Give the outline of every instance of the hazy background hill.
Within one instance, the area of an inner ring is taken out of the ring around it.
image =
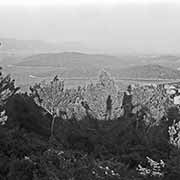
[[[88,54],[76,52],[65,52],[61,53],[50,53],[34,55],[26,58],[24,58],[22,62],[15,64],[18,66],[43,66],[62,67],[67,67],[71,68],[84,67],[90,68],[92,67],[96,68],[111,67],[124,66],[127,64],[126,63],[123,59],[113,56],[108,55],[92,54]]]
[[[89,79],[94,79],[97,77],[100,70],[105,69],[118,79],[125,78],[133,78],[156,79],[180,79],[180,56],[176,55],[166,54],[160,55],[162,54],[102,54],[96,49],[90,48],[82,43],[74,42],[58,43],[34,40],[21,40],[6,38],[0,38],[1,45],[0,48],[0,62],[3,67],[4,72],[12,75],[12,77],[16,79],[16,84],[27,89],[33,83],[52,78],[53,76],[58,75],[64,78],[69,78],[72,80],[66,80],[68,86],[72,86],[83,85]]]
[[[21,63],[14,64],[18,67],[33,67],[46,68],[46,71],[34,72],[33,75],[39,77],[51,77],[57,74],[61,75],[68,78],[79,77],[93,77],[97,76],[99,70],[105,69],[118,79],[121,78],[134,78],[157,79],[180,79],[180,71],[174,68],[171,68],[173,63],[179,62],[179,58],[175,56],[162,56],[148,57],[150,58],[144,57],[145,58],[140,57],[130,56],[117,57],[108,55],[90,54],[81,53],[77,52],[65,52],[61,53],[50,53],[34,55],[24,58]],[[170,67],[166,64],[170,58],[172,63]],[[147,59],[150,60],[154,64],[147,64]],[[136,62],[136,60],[140,60],[140,58],[145,61]],[[48,71],[47,68],[51,68]]]
[[[53,50],[57,48],[55,44],[43,41],[37,40],[19,40],[11,38],[0,38],[1,45],[0,52],[5,51],[9,52],[13,51],[17,52],[18,51],[38,51],[45,50],[43,51],[48,50]]]
[[[65,52],[61,53],[49,53],[34,55],[27,57],[23,58],[22,62],[16,64],[16,66],[35,67],[54,67],[53,71],[39,73],[39,72],[35,75],[43,77],[50,76],[54,74],[59,74],[63,72],[64,77],[83,77],[90,76],[90,77],[95,76],[99,70],[103,69],[103,68],[109,71],[118,78],[125,77],[155,79],[176,79],[180,78],[180,71],[175,68],[178,68],[178,62],[180,66],[180,61],[178,56],[169,56],[171,55],[163,56],[149,56],[149,58],[146,56],[123,56],[119,57],[107,55],[95,54],[88,54],[76,52]]]
[[[136,79],[180,79],[180,71],[170,68],[165,67],[160,65],[154,64],[150,64],[148,65],[134,66],[132,67],[124,68],[121,66],[118,67],[120,68],[105,68],[106,70],[112,74],[112,76],[116,77],[116,79],[131,78]],[[65,77],[73,78],[74,77],[96,77],[101,69],[89,67],[84,68],[82,67],[74,67],[76,68],[62,69],[55,69],[52,71],[41,73],[39,73],[35,74],[39,77],[51,77],[57,74],[61,74]]]
[[[60,42],[54,42],[39,40],[22,40],[11,38],[0,38],[1,45],[0,52],[33,52],[39,53],[40,52],[46,52],[46,53],[50,52],[54,52],[59,51],[57,52],[70,51],[91,51],[92,49],[85,44],[81,42],[76,41]]]
[[[1,42],[0,51],[0,61],[2,65],[14,64],[25,61],[33,61],[37,61],[38,66],[40,65],[44,66],[45,63],[52,64],[49,60],[50,59],[56,63],[58,58],[62,60],[58,61],[60,62],[64,61],[61,59],[66,58],[67,64],[71,63],[76,64],[78,58],[80,59],[78,61],[83,63],[89,61],[89,60],[96,64],[101,63],[100,66],[112,66],[116,67],[120,65],[123,66],[125,63],[125,66],[133,66],[151,64],[158,64],[164,66],[170,67],[176,69],[180,68],[180,56],[176,54],[149,54],[123,53],[125,54],[119,53],[101,53],[104,52],[82,42],[53,42],[38,40],[21,40],[10,38],[0,38],[0,44]],[[82,62],[81,58],[88,59],[83,61]],[[75,63],[71,61],[75,59]],[[96,60],[100,62],[96,63]],[[56,66],[54,63],[52,66]],[[35,64],[35,62],[30,63]],[[121,52],[121,49],[118,50]],[[116,61],[119,60],[120,62]]]
[[[68,51],[69,52],[73,51],[90,53],[99,52],[96,49],[89,47],[85,44],[81,42],[72,41],[64,42],[53,42],[38,40],[21,40],[10,38],[0,38],[0,60],[1,64],[6,65],[13,64],[26,60],[25,57],[28,57],[34,55],[45,53],[60,53]]]
[[[148,64],[150,65],[133,66],[135,67],[126,68],[118,70],[114,70],[114,72],[117,78],[119,77],[120,78],[136,78],[153,79],[180,79],[180,71],[178,71],[178,70],[166,67],[156,64]]]

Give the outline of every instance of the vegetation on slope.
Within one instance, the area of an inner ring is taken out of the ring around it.
[[[116,72],[116,75],[119,77],[132,78],[136,78],[153,79],[180,79],[180,71],[170,68],[156,64],[151,64],[147,65],[139,66],[134,66],[129,68],[121,69],[123,70],[118,70],[118,72]]]
[[[144,110],[140,108],[137,113],[133,113],[128,117],[122,116],[109,121],[99,120],[90,116],[83,116],[83,119],[79,121],[73,116],[67,119],[55,116],[54,133],[52,137],[51,130],[52,115],[42,107],[34,101],[34,97],[27,94],[16,93],[8,97],[6,103],[2,106],[7,115],[7,122],[0,126],[0,179],[5,180],[85,180],[83,179],[95,180],[105,179],[112,180],[134,180],[155,179],[159,180],[178,179],[180,178],[179,168],[180,164],[179,145],[179,122],[180,113],[178,107],[174,107],[168,108],[165,115],[159,120],[159,123],[148,128],[143,118]],[[14,93],[14,89],[9,88]],[[7,88],[11,87],[9,83]]]

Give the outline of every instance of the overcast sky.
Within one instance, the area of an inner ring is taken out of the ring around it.
[[[104,52],[127,53],[176,53],[180,54],[180,4],[174,1],[170,1],[165,3],[152,1],[154,3],[146,3],[142,0],[139,1],[131,0],[127,3],[118,3],[118,1],[101,1],[97,4],[94,0],[93,3],[84,3],[81,1],[76,1],[77,3],[73,3],[74,1],[69,1],[69,4],[62,1],[59,3],[49,3],[53,1],[46,0],[45,6],[42,1],[32,1],[32,4],[23,4],[24,1],[19,0],[17,4],[10,4],[8,0],[4,3],[0,3],[0,38],[6,38],[29,39],[63,42],[71,41],[83,43],[91,47],[104,50]],[[39,2],[39,4],[34,3]]]

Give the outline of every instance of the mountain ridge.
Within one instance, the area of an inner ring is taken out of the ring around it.
[[[51,53],[43,53],[35,55],[30,56],[23,59],[22,62],[15,64],[18,66],[39,66],[66,67],[72,68],[77,67],[89,67],[89,68],[93,67],[95,68],[100,67],[107,66],[111,67],[112,65],[117,66],[117,65],[120,66],[125,65],[125,63],[122,59],[111,55],[99,54],[90,54],[77,52],[71,51],[71,52]]]

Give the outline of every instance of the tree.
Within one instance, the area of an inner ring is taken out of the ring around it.
[[[5,106],[9,98],[13,96],[20,88],[19,87],[15,87],[15,80],[13,79],[11,79],[10,75],[3,76],[2,71],[1,73],[2,68],[0,66],[0,118],[3,118],[5,110]]]
[[[57,109],[60,102],[63,100],[64,96],[64,81],[58,78],[56,75],[50,83],[43,82],[38,84],[36,84],[32,87],[30,87],[30,95],[36,102],[36,103],[40,105],[48,111],[53,117],[52,123],[51,126],[51,135],[53,136],[54,123],[56,116]]]
[[[90,106],[94,115],[99,119],[105,119],[106,111],[106,101],[108,96],[111,95],[112,101],[112,118],[114,118],[120,116],[120,105],[118,102],[118,89],[115,84],[115,81],[111,75],[107,72],[103,70],[99,73],[98,80],[96,83],[89,84],[86,89],[85,94],[85,98]]]

